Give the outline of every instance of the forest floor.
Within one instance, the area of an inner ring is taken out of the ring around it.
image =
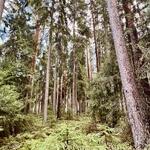
[[[91,122],[89,118],[88,118],[83,117],[76,120],[61,120],[54,123],[51,127],[47,125],[48,126],[45,126],[39,123],[40,124],[36,130],[29,132],[21,133],[14,137],[12,136],[8,138],[3,139],[3,144],[0,144],[0,150],[132,150],[132,149],[127,142],[123,142],[120,137],[119,129],[109,128],[108,126],[99,124],[96,125],[92,123]]]

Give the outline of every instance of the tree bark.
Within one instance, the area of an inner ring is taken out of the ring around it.
[[[31,84],[31,89],[30,98],[32,101],[34,93],[34,89],[35,75],[36,65],[36,61],[39,50],[39,40],[41,28],[40,30],[40,24],[39,19],[37,19],[36,24],[36,29],[34,37],[34,51],[32,61],[32,66],[31,67],[32,71]],[[29,113],[31,110],[31,102],[29,102]]]
[[[146,112],[144,111],[143,104],[143,100],[139,93],[138,89],[136,84],[135,77],[131,63],[129,58],[128,53],[123,35],[123,30],[122,32],[121,24],[119,18],[119,14],[117,8],[117,0],[106,0],[108,8],[109,17],[110,21],[110,24],[112,31],[115,47],[118,62],[119,66],[120,76],[121,74],[121,79],[125,95],[127,107],[128,114],[129,118],[129,122],[131,126],[134,141],[136,150],[137,149],[143,149],[147,143],[150,137],[149,135],[150,133],[149,128],[147,125],[148,123],[145,117],[146,116]]]
[[[87,75],[90,82],[92,79],[92,67],[91,62],[90,58],[91,60],[90,51],[88,48],[84,51],[86,51],[86,59],[87,71]]]
[[[98,59],[100,59],[98,47],[96,33],[96,25],[95,14],[94,15],[95,11],[94,1],[92,0],[90,0],[91,6],[92,21],[93,26],[93,30],[94,42],[95,50],[96,60],[96,64],[97,72],[101,71],[100,70],[100,60]]]
[[[57,75],[56,64],[55,64],[54,77],[54,82],[53,95],[53,111],[55,115],[56,112],[56,101],[57,87]]]
[[[125,14],[126,23],[126,27],[129,31],[128,32],[128,41],[130,44],[131,49],[133,56],[133,62],[134,68],[138,68],[137,67],[139,68],[139,61],[140,63],[139,59],[141,58],[142,52],[139,48],[137,44],[138,44],[138,35],[137,30],[134,24],[134,15],[131,9],[132,5],[133,5],[131,0],[123,0],[123,7]]]
[[[2,16],[4,8],[5,0],[0,0],[0,22],[2,20]]]
[[[73,76],[72,91],[72,110],[74,114],[77,113],[77,65],[76,50],[76,40],[75,42],[76,38],[76,32],[75,28],[76,22],[76,2],[74,2],[74,14],[73,18],[74,16],[73,29],[73,39],[75,43],[73,43]]]
[[[59,82],[59,86],[58,93],[59,91],[58,96],[57,110],[57,119],[61,119],[62,115],[62,97],[63,99],[62,94],[63,90],[62,92],[63,86],[63,74],[60,78]]]
[[[138,73],[141,67],[141,64],[144,62],[139,59],[142,57],[142,52],[140,48],[138,46],[138,41],[139,41],[138,37],[138,33],[135,25],[134,24],[134,14],[131,8],[133,6],[133,2],[130,0],[123,0],[123,8],[125,13],[126,25],[126,29],[130,30],[129,31],[127,35],[128,41],[130,43],[130,47],[132,56],[132,58],[131,58],[133,62],[134,68],[136,72],[137,76],[139,76]],[[139,84],[141,84],[142,89],[144,93],[147,98],[150,96],[150,86],[148,80],[148,78],[146,77],[143,79],[141,79]]]
[[[77,81],[76,68],[76,62],[75,53],[73,57],[74,57],[73,60],[74,58],[73,69],[73,77],[72,90],[72,107],[73,113],[77,113]]]
[[[46,78],[45,91],[44,106],[44,122],[47,122],[48,112],[48,106],[49,92],[49,84],[50,78],[49,80],[50,76],[50,59],[51,47],[49,44],[48,53],[47,63],[46,72]]]

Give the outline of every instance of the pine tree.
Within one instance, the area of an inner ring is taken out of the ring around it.
[[[129,120],[131,127],[134,141],[136,150],[137,149],[141,149],[144,148],[147,143],[149,139],[149,130],[147,127],[147,123],[145,119],[146,113],[142,108],[143,104],[142,105],[142,100],[143,100],[139,93],[135,79],[134,72],[129,58],[128,53],[123,35],[122,28],[121,30],[121,25],[117,8],[117,1],[113,1],[109,0],[107,1],[106,1],[108,6],[108,10],[110,21],[112,31],[115,47],[120,72],[121,78],[122,83],[125,95]]]

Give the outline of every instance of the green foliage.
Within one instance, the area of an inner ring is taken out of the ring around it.
[[[13,135],[13,136],[19,134],[17,133],[28,131],[35,127],[34,123],[32,122],[36,119],[34,118],[33,117],[28,115],[16,114],[16,115],[12,117],[13,116],[1,116],[0,120],[0,124],[2,129],[0,132],[0,137],[1,135],[2,139],[5,137],[7,137]]]
[[[129,144],[125,142],[121,142],[119,135],[116,131],[117,130],[107,127],[109,126],[97,124],[97,128],[98,130],[87,134],[84,129],[91,124],[91,122],[89,118],[80,118],[80,120],[78,121],[58,121],[54,127],[54,128],[45,127],[43,126],[39,126],[38,130],[33,132],[29,132],[22,134],[20,134],[15,137],[10,137],[7,141],[8,143],[4,146],[0,148],[0,150],[4,150],[9,148],[12,149],[12,148],[20,150],[73,150],[104,150],[108,149],[117,150],[130,150],[132,149],[130,145]]]
[[[118,70],[116,63],[114,58],[115,58],[113,54],[111,55],[105,59],[105,62],[103,63],[102,70],[94,79],[91,84],[89,90],[91,102],[92,115],[95,119],[98,118],[98,120],[104,123],[108,123],[109,125],[114,127],[117,123],[117,122],[120,117],[119,102],[120,97],[121,99],[121,83],[119,75],[117,70]]]
[[[0,110],[1,114],[3,113],[8,115],[11,116],[16,115],[14,114],[19,113],[23,105],[23,104],[19,99],[18,101],[19,97],[19,94],[16,90],[15,86],[9,85],[4,85],[0,87]]]

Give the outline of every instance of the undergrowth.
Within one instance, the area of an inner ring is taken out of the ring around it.
[[[82,118],[77,121],[66,120],[58,121],[53,127],[41,125],[40,123],[37,129],[32,131],[33,132],[27,132],[19,134],[15,137],[11,136],[8,138],[3,139],[3,147],[2,144],[0,150],[132,150],[131,146],[127,142],[123,142],[120,135],[115,128],[110,128],[106,125],[96,124],[90,122],[92,121],[88,118]]]

